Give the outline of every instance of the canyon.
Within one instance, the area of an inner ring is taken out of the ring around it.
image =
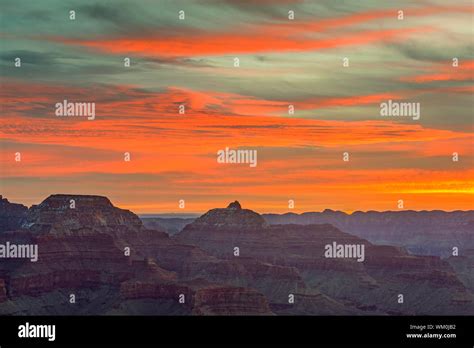
[[[443,258],[431,255],[413,255],[401,245],[381,245],[347,232],[332,224],[279,224],[253,211],[244,208],[236,201],[223,208],[212,209],[171,235],[157,228],[151,228],[132,212],[114,206],[108,198],[100,196],[56,194],[29,208],[9,201],[2,197],[0,201],[0,244],[12,243],[38,245],[38,261],[33,263],[26,259],[0,259],[0,315],[312,315],[468,315],[474,311],[473,255],[464,253],[457,257]],[[349,245],[364,245],[366,255],[362,263],[353,258],[328,258],[324,257],[325,245],[335,243]],[[404,294],[404,303],[397,302],[398,294]],[[235,247],[240,251],[236,257]]]

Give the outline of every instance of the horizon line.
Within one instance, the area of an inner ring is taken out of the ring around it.
[[[3,195],[0,195],[0,199],[4,199],[13,204],[20,204],[25,206],[29,209],[34,206],[42,203],[43,201],[52,196],[79,196],[100,197],[108,199],[113,206],[120,209],[129,210],[139,217],[165,217],[165,216],[185,218],[199,217],[213,209],[224,209],[227,207],[216,207],[205,210],[207,211],[199,212],[194,211],[186,212],[179,211],[144,213],[138,213],[126,206],[128,205],[114,204],[109,197],[104,195],[82,194],[70,194],[58,193],[49,195],[39,203],[33,204],[29,206],[22,203],[13,202]],[[336,210],[330,208],[326,208],[322,210],[308,210],[300,212],[296,211],[288,211],[280,213],[274,212],[260,212],[256,210],[245,208],[241,208],[244,210],[250,210],[262,215],[288,215],[286,214],[300,215],[314,213],[323,213],[327,212],[340,213],[347,215],[352,215],[356,213],[394,213],[413,212],[417,213],[440,212],[448,213],[461,212],[474,212],[474,209],[470,209],[466,210],[458,209],[451,210],[435,209],[430,210],[426,209],[417,210],[413,209],[387,210],[354,210],[352,211]]]
[[[399,210],[359,210],[348,212],[340,210],[335,210],[327,208],[322,211],[312,211],[296,212],[290,211],[281,213],[267,212],[259,212],[251,209],[243,208],[241,210],[250,210],[255,212],[261,215],[289,215],[287,214],[299,215],[317,213],[321,214],[326,212],[341,213],[347,215],[353,215],[356,213],[405,213],[409,212],[420,213],[424,213],[439,212],[448,213],[463,212],[465,213],[470,212],[474,212],[474,209],[464,210],[460,209],[452,210],[444,210],[440,209],[428,210],[415,210],[411,209]],[[204,212],[194,212],[184,213],[178,212],[156,213],[135,213],[137,216],[147,218],[154,217],[160,217],[165,218],[165,216],[185,218],[186,215],[189,218],[196,216],[196,217],[201,216],[205,214],[209,211],[213,209],[227,209],[226,208],[216,208],[212,208]],[[133,211],[129,209],[128,210]]]

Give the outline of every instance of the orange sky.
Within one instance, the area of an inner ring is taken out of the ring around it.
[[[202,212],[237,199],[246,207],[261,212],[287,212],[289,199],[295,200],[295,212],[323,210],[327,208],[349,212],[359,210],[396,210],[399,199],[404,201],[404,209],[425,210],[466,210],[474,207],[472,100],[474,60],[461,55],[468,41],[451,16],[457,15],[461,24],[468,22],[471,7],[462,2],[451,6],[422,6],[405,8],[409,21],[397,21],[397,9],[383,7],[352,10],[344,14],[328,11],[324,18],[315,19],[310,8],[301,7],[302,19],[298,22],[288,22],[281,18],[252,19],[234,26],[219,28],[219,23],[194,22],[181,29],[154,28],[149,22],[129,22],[130,32],[113,29],[83,17],[84,24],[98,25],[96,35],[85,35],[81,30],[66,28],[55,32],[43,27],[26,34],[14,23],[4,25],[1,31],[6,40],[6,56],[23,56],[23,66],[15,69],[11,59],[2,63],[0,138],[1,193],[12,201],[32,205],[55,193],[96,194],[108,196],[117,205],[139,213]],[[422,116],[418,122],[408,118],[385,118],[380,116],[380,104],[388,101],[421,103]],[[55,116],[55,104],[64,100],[96,103],[96,120]],[[247,164],[221,164],[216,161],[217,151],[227,148],[258,150],[258,165],[254,169]],[[448,47],[460,58],[460,66],[452,67],[450,55],[443,57]],[[133,67],[123,68],[123,56],[132,57]],[[150,26],[144,35],[133,32],[138,26]],[[342,57],[351,58],[351,67],[342,67]],[[242,66],[233,68],[233,58],[239,56]],[[186,201],[185,209],[178,208],[180,198]],[[295,106],[295,114],[288,114],[289,105]],[[131,161],[124,161],[125,152],[131,153]],[[185,115],[179,113],[180,104],[185,106]],[[453,153],[458,153],[459,161],[452,161]],[[349,161],[343,161],[344,152],[349,153]],[[22,161],[14,161],[19,151]]]

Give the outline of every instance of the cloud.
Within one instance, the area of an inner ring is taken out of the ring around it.
[[[9,1],[2,15],[0,36],[5,44],[0,57],[2,117],[0,121],[0,191],[10,198],[37,203],[50,193],[69,192],[109,195],[115,203],[142,212],[175,211],[178,199],[186,199],[186,207],[200,211],[223,205],[231,199],[243,199],[248,207],[263,211],[285,211],[289,197],[296,200],[298,209],[393,209],[396,201],[403,197],[410,208],[459,208],[472,206],[472,72],[470,23],[472,11],[469,3],[440,6],[441,1],[401,2],[395,5],[378,1],[351,2],[331,1],[190,1],[144,2],[98,2],[85,0],[76,6],[77,20],[67,21],[68,4],[53,0],[50,6],[29,2]],[[379,104],[389,99],[422,102],[421,121],[378,117]],[[226,147],[258,149],[258,168],[218,165],[215,151]],[[64,100],[96,103],[96,120],[55,117],[54,104]],[[24,65],[18,70],[11,61],[21,55]],[[460,57],[460,67],[451,68],[451,55]],[[398,6],[405,10],[405,21],[396,20]],[[186,9],[186,21],[177,20],[177,10]],[[287,19],[288,8],[297,10],[294,22]],[[233,69],[231,59],[241,57],[241,68]],[[350,69],[341,67],[344,56],[350,56]],[[124,68],[123,57],[132,57],[132,67]],[[22,163],[13,162],[15,151],[22,152]],[[342,152],[350,152],[350,162],[342,162]],[[288,104],[295,105],[296,115],[288,115]],[[460,153],[460,163],[451,160],[452,152]],[[131,153],[131,162],[124,162],[124,152]],[[185,106],[185,114],[178,114],[180,104]]]
[[[100,38],[93,40],[86,40],[56,37],[50,39],[70,45],[75,45],[110,54],[122,54],[127,53],[145,56],[168,57],[194,57],[214,55],[245,54],[253,54],[269,52],[293,52],[310,51],[335,48],[343,46],[362,45],[378,42],[387,42],[402,39],[413,33],[427,32],[430,28],[411,28],[409,29],[392,29],[373,31],[363,31],[336,36],[329,38],[312,38],[302,37],[298,38],[282,37],[277,35],[269,36],[261,35],[257,32],[245,34],[229,33],[218,34],[193,32],[182,35],[160,37],[156,35],[146,38]]]
[[[402,77],[401,80],[406,81],[418,83],[425,83],[445,81],[455,81],[474,80],[474,60],[462,60],[459,62],[459,66],[453,68],[452,61],[441,63],[431,65],[427,70],[430,72],[408,77]]]

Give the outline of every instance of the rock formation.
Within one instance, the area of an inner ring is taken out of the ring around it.
[[[474,229],[474,211],[455,211],[451,212],[437,211],[397,211],[377,212],[373,211],[365,212],[355,212],[351,214],[327,209],[322,212],[311,212],[299,214],[290,213],[284,214],[264,214],[263,216],[269,224],[298,224],[303,225],[328,223],[346,232],[368,240],[377,244],[386,244],[402,246],[414,254],[421,254],[447,257],[451,255],[453,246],[461,246],[465,249],[474,249],[474,239],[471,234]]]
[[[346,307],[382,314],[441,314],[453,311],[457,313],[468,313],[467,308],[473,309],[472,292],[464,286],[449,263],[436,256],[411,256],[404,248],[393,246],[379,246],[353,235],[348,234],[329,224],[293,225],[266,225],[258,214],[232,205],[224,209],[213,209],[194,222],[186,226],[175,238],[181,243],[196,245],[215,256],[221,258],[235,259],[234,250],[238,248],[240,257],[250,257],[262,262],[294,268],[302,278],[306,288],[318,291],[339,303],[346,303]],[[349,245],[363,244],[365,248],[365,261],[360,263],[353,259],[329,259],[325,257],[325,246],[335,241],[340,244]],[[460,306],[450,310],[458,298],[463,298],[470,304],[466,307]],[[408,305],[400,305],[395,301],[397,293],[403,293]]]
[[[7,199],[0,195],[0,233],[5,231],[14,230],[20,228],[24,221],[28,208],[22,204],[18,204],[10,203]]]
[[[67,314],[252,315],[292,314],[311,315],[374,314],[468,314],[473,312],[472,286],[470,267],[472,260],[468,258],[445,260],[435,256],[413,256],[400,246],[381,246],[342,231],[330,224],[295,225],[269,225],[261,215],[242,207],[236,200],[226,208],[213,209],[186,226],[183,231],[173,237],[162,231],[146,228],[134,213],[115,207],[106,197],[75,195],[53,195],[29,209],[2,198],[0,208],[3,229],[0,235],[0,243],[38,244],[39,258],[36,263],[26,259],[0,259],[0,314],[22,315]],[[363,263],[354,258],[325,258],[325,246],[333,242],[364,245],[365,255]],[[404,293],[405,303],[397,304],[397,296]],[[71,294],[76,300],[71,304]]]

